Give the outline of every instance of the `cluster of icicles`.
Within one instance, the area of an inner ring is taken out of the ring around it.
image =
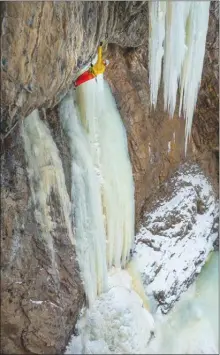
[[[149,26],[149,77],[151,92],[151,103],[155,108],[157,101],[158,92],[160,84],[163,59],[163,74],[164,102],[165,110],[168,110],[171,117],[174,115],[178,85],[180,89],[180,96],[179,115],[183,114],[186,120],[185,139],[185,152],[187,148],[187,144],[191,131],[192,121],[202,74],[209,15],[210,1],[149,1],[149,8],[150,17]]]

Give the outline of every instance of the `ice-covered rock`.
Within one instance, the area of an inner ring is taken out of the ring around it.
[[[145,213],[143,224],[139,232],[136,236],[135,257],[138,269],[141,273],[147,294],[153,299],[160,308],[163,313],[167,313],[183,291],[191,284],[195,277],[200,271],[206,260],[209,253],[213,248],[213,244],[219,235],[215,230],[218,223],[216,218],[218,207],[213,190],[211,185],[197,165],[183,165],[176,175],[171,179],[167,185],[165,195],[153,205],[150,212]]]

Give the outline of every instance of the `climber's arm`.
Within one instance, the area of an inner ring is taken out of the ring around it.
[[[96,63],[93,68],[94,70],[95,75],[102,74],[104,73],[106,65],[105,64],[103,61],[102,54],[103,54],[102,51],[102,42],[100,42],[100,44],[98,48],[98,58]]]
[[[98,58],[97,63],[100,67],[102,64],[102,42],[100,42],[100,44],[98,48]]]

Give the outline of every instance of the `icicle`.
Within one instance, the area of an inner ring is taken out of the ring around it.
[[[209,11],[210,1],[192,1],[191,4],[189,17],[187,21],[186,34],[186,45],[188,50],[184,60],[182,73],[181,76],[181,88],[180,113],[182,108],[186,120],[185,131],[185,152],[186,154],[188,140],[191,132],[192,123],[194,110],[196,105],[197,97],[201,80],[204,59],[206,38],[208,27]]]
[[[103,95],[99,97],[99,116],[100,138],[101,162],[101,168],[103,179],[103,203],[106,219],[107,247],[107,260],[109,269],[113,265],[117,267],[125,266],[127,260],[132,246],[134,234],[134,187],[133,183],[132,170],[128,153],[126,132],[117,109],[116,104],[109,87],[107,83],[103,81],[104,90],[102,91]]]
[[[149,82],[151,90],[151,103],[155,108],[157,103],[157,99],[160,82],[161,76],[161,69],[163,54],[164,54],[163,43],[165,36],[165,22],[166,6],[166,2],[154,1],[149,3],[149,12],[150,16],[149,27]]]
[[[186,49],[185,46],[185,26],[187,17],[189,12],[190,4],[189,2],[181,1],[183,2],[171,1],[167,2],[166,21],[166,35],[165,42],[164,65],[163,71],[164,93],[164,104],[165,108],[169,113],[172,118],[174,114],[176,103],[176,98],[178,86],[178,81],[180,77],[182,64],[184,59]]]

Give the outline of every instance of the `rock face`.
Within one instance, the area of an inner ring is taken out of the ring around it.
[[[143,225],[136,237],[135,258],[145,286],[147,293],[157,301],[163,313],[167,313],[179,297],[181,293],[187,289],[201,269],[206,260],[208,254],[213,248],[213,243],[219,237],[215,229],[218,223],[216,219],[218,212],[217,206],[213,190],[210,184],[197,165],[191,166],[183,165],[173,178],[165,184],[164,189],[157,198],[148,208],[145,214]]]
[[[1,86],[3,105],[7,108],[11,121],[18,114],[25,116],[35,108],[41,106],[50,107],[55,105],[68,90],[78,69],[89,60],[89,56],[94,56],[99,42],[103,40],[123,46],[138,46],[147,40],[147,28],[146,23],[148,7],[147,2],[87,2],[75,1],[73,2],[24,2],[20,3],[14,2],[1,4],[1,28],[2,36],[1,40],[2,52],[2,88]],[[9,127],[12,122],[6,122]]]
[[[152,192],[158,189],[163,181],[168,178],[184,159],[184,120],[176,114],[173,119],[169,119],[168,114],[164,113],[163,104],[163,97],[162,90],[160,90],[157,108],[154,112],[150,110],[150,104],[147,63],[148,63],[146,46],[143,46],[138,49],[119,49],[116,45],[108,47],[108,56],[110,59],[110,64],[106,72],[106,76],[116,100],[118,108],[126,128],[128,140],[129,151],[133,169],[133,174],[135,183],[136,223],[138,226],[140,220],[145,201],[151,196]],[[190,157],[191,150],[189,146],[188,157]]]
[[[2,252],[1,261],[1,295],[2,299],[1,322],[1,346],[3,353],[17,354],[42,353],[48,354],[61,352],[71,334],[80,309],[84,301],[84,293],[79,274],[75,251],[68,237],[67,229],[61,217],[61,211],[55,195],[51,195],[47,205],[51,207],[51,219],[54,226],[53,239],[57,269],[54,274],[50,251],[42,239],[42,233],[41,224],[37,224],[29,182],[27,175],[23,144],[20,130],[21,124],[4,143],[4,153],[1,157],[2,168],[1,173],[2,184],[1,191],[2,218],[1,243]],[[63,142],[61,150],[65,156],[66,147]]]
[[[192,134],[194,145],[194,153],[206,172],[212,179],[218,194],[219,160],[219,2],[212,1],[210,7],[209,26],[207,35],[206,48],[204,63],[202,80],[197,103],[197,108],[194,115],[194,123],[192,129]]]

